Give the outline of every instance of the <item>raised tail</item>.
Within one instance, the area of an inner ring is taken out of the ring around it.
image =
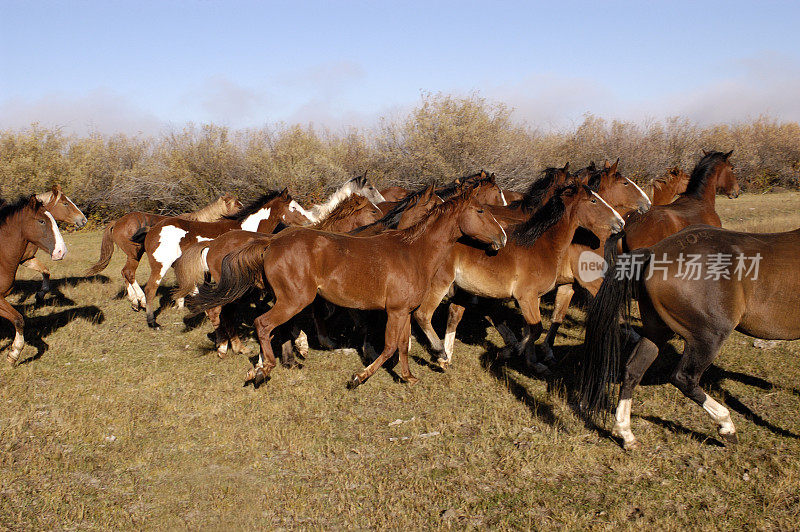
[[[187,306],[192,314],[196,314],[208,309],[230,303],[242,297],[252,288],[264,288],[264,260],[270,246],[270,242],[256,241],[226,255],[222,262],[219,282],[215,284],[206,282],[199,287],[199,293],[195,296],[187,298]]]
[[[177,281],[178,285],[172,294],[173,299],[184,298],[194,293],[197,287],[204,283],[205,274],[208,270],[205,258],[207,250],[213,241],[204,241],[190,245],[173,264],[173,268]]]
[[[100,258],[95,264],[85,271],[85,276],[91,276],[95,275],[106,268],[110,262],[112,256],[114,252],[114,242],[112,236],[112,232],[116,222],[116,220],[108,224],[103,234],[100,251]]]
[[[620,316],[629,321],[631,300],[644,278],[651,255],[651,250],[644,248],[615,258],[614,263],[610,263],[604,280],[588,311],[583,353],[578,374],[581,409],[591,416],[608,413],[613,385],[618,382],[622,350]],[[606,252],[610,249],[607,243]]]

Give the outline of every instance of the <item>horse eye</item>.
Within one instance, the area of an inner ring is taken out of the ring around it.
[[[38,222],[39,224],[44,225],[45,223],[46,222],[42,219],[39,219]]]
[[[623,184],[624,186],[628,186],[629,184],[626,180]]]
[[[591,199],[591,203],[596,204],[597,202],[597,200],[595,199]]]
[[[481,214],[485,212],[484,211],[483,209],[479,209],[477,212]]]

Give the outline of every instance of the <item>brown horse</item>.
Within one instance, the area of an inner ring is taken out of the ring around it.
[[[468,176],[455,179],[450,183],[442,187],[437,187],[435,192],[444,201],[459,191],[462,185],[482,185],[478,193],[477,200],[485,205],[502,205],[504,206],[508,204],[503,191],[496,183],[494,174],[489,174],[483,170],[481,172]],[[402,187],[390,187],[381,192],[386,191],[393,199],[378,205],[386,214],[395,207],[397,203],[405,199],[413,193]]]
[[[212,240],[191,244],[173,264],[178,286],[172,296],[177,299],[183,298],[197,291],[197,286],[202,283],[207,273],[213,282],[219,281],[222,260],[224,256],[255,241],[266,242],[272,235],[242,230],[232,230]],[[341,203],[323,220],[309,227],[319,230],[334,232],[350,232],[354,226],[360,226],[371,223],[381,216],[381,211],[368,199],[359,195],[352,195]],[[222,307],[216,307],[205,310],[216,332],[216,349],[220,358],[226,356],[229,342],[234,353],[243,352],[243,345],[230,321],[226,316]]]
[[[146,299],[147,324],[152,328],[159,328],[154,316],[153,303],[158,286],[169,268],[188,246],[194,243],[213,239],[231,230],[240,229],[257,232],[270,233],[281,224],[288,226],[309,224],[310,220],[299,209],[286,188],[282,191],[272,191],[265,194],[232,216],[228,216],[217,222],[202,222],[171,218],[156,223],[144,236],[144,248],[148,256],[151,273],[144,291]],[[137,241],[138,234],[133,236],[132,240]],[[178,299],[178,305],[182,307],[182,301]]]
[[[384,197],[384,202],[396,202],[400,201],[407,196],[411,192],[407,189],[402,187],[396,186],[391,186],[380,190],[380,194]]]
[[[622,229],[624,223],[619,214],[587,186],[571,184],[560,189],[524,223],[511,226],[509,244],[496,254],[490,255],[463,244],[456,244],[448,254],[434,277],[422,303],[415,313],[415,318],[428,337],[434,351],[440,352],[439,364],[444,368],[451,363],[455,331],[465,308],[451,301],[444,345],[431,327],[431,316],[453,283],[468,293],[489,298],[515,298],[526,322],[526,333],[518,348],[526,354],[526,359],[531,366],[536,363],[534,345],[542,330],[539,303],[540,297],[553,288],[561,263],[578,227],[584,227],[602,236]]]
[[[275,297],[275,304],[270,310],[256,319],[255,326],[262,351],[257,365],[247,376],[257,384],[266,379],[276,364],[271,345],[271,333],[312,302],[317,294],[339,306],[362,309],[386,310],[387,314],[384,349],[380,356],[362,372],[353,376],[349,383],[350,388],[363,384],[398,349],[400,356],[400,377],[411,384],[417,381],[408,368],[408,344],[411,312],[420,304],[434,273],[460,237],[467,236],[500,250],[506,242],[506,233],[490,213],[475,200],[474,191],[468,189],[434,208],[426,219],[410,228],[369,237],[353,237],[300,228],[289,230],[273,237],[270,242],[252,244],[228,256],[223,260],[221,277],[216,289],[204,285],[190,304],[197,311],[233,301],[253,287],[270,288]]]
[[[800,304],[800,229],[785,233],[757,234],[735,232],[709,226],[692,226],[649,247],[620,256],[608,275],[589,312],[580,380],[583,404],[592,414],[601,411],[607,401],[609,389],[618,379],[621,351],[618,316],[628,305],[631,293],[637,297],[643,325],[642,336],[625,366],[613,431],[627,450],[636,445],[630,421],[632,391],[664,346],[676,334],[685,341],[684,354],[668,378],[683,394],[703,407],[719,426],[719,433],[726,441],[737,442],[736,432],[728,410],[705,393],[698,384],[702,375],[715,358],[726,338],[735,330],[756,338],[793,340],[800,339],[800,321],[796,315]],[[690,268],[688,258],[698,266]]]
[[[567,260],[562,262],[556,283],[557,287],[555,302],[550,325],[542,347],[544,351],[543,360],[548,361],[554,360],[553,349],[555,339],[573,297],[576,284],[583,287],[592,295],[597,294],[603,277],[586,275],[581,269],[589,264],[585,259],[588,253],[603,249],[606,240],[579,229],[576,234],[568,250]],[[646,212],[651,206],[650,200],[644,191],[631,180],[618,171],[618,159],[613,165],[606,161],[602,169],[593,169],[591,166],[580,172],[582,182],[587,185],[609,203],[624,218],[633,211]]]
[[[12,307],[5,298],[11,291],[19,264],[28,247],[31,243],[50,254],[53,260],[61,260],[66,254],[66,247],[53,216],[34,195],[29,198],[22,198],[14,204],[6,204],[0,207],[0,263],[0,316],[11,321],[15,329],[15,338],[7,357],[8,363],[15,364],[24,345],[24,320],[21,314]]]
[[[62,191],[60,185],[54,185],[50,191],[36,195],[37,199],[41,201],[47,211],[51,213],[56,221],[73,225],[79,229],[86,225],[87,219],[81,211]],[[35,270],[42,275],[42,285],[40,290],[36,293],[35,298],[37,303],[43,302],[44,296],[50,291],[50,271],[46,266],[39,262],[35,255],[38,249],[36,245],[30,244],[22,258],[22,266]]]
[[[650,246],[690,225],[705,224],[720,227],[721,221],[715,210],[715,198],[718,188],[732,198],[738,197],[740,189],[729,158],[733,151],[725,153],[715,151],[705,153],[692,172],[685,192],[676,200],[666,205],[655,206],[645,213],[631,213],[626,220],[626,230],[619,238],[617,249],[621,251]]]
[[[666,205],[673,202],[677,196],[685,192],[689,182],[689,176],[678,167],[673,167],[667,171],[666,175],[653,180],[651,184],[651,196],[653,205]]]
[[[115,245],[120,248],[127,258],[126,262],[121,271],[128,297],[135,312],[145,307],[146,299],[143,291],[136,280],[136,271],[144,253],[144,247],[143,242],[135,242],[131,240],[134,234],[144,234],[157,223],[170,217],[167,216],[141,212],[131,212],[108,224],[103,234],[100,253],[100,257],[96,263],[85,272],[86,276],[96,275],[107,267],[114,253]],[[182,219],[205,222],[217,221],[224,216],[236,214],[243,206],[239,200],[232,196],[222,196],[199,210],[177,216]]]

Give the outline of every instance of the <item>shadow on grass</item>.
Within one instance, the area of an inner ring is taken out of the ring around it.
[[[51,278],[50,283],[50,290],[47,294],[42,303],[34,302],[33,305],[37,306],[54,306],[59,307],[72,306],[77,303],[64,295],[61,289],[75,287],[87,283],[95,283],[106,284],[110,281],[108,277],[104,275],[97,275],[92,277],[72,276],[61,278]],[[25,302],[30,298],[35,296],[40,289],[42,283],[40,278],[35,280],[16,280],[14,283],[13,293],[19,295],[19,302]]]
[[[19,362],[20,365],[37,360],[50,348],[44,339],[57,330],[76,320],[81,319],[100,324],[104,322],[104,313],[97,307],[92,305],[55,312],[44,316],[26,317],[24,331],[26,343],[33,346],[38,350],[36,354]],[[3,333],[3,337],[13,337],[13,329],[7,321],[1,320],[7,325]]]

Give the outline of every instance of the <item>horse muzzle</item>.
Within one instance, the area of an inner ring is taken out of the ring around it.
[[[614,234],[621,232],[624,228],[624,222],[615,222],[615,223],[611,225],[611,233]]]
[[[61,245],[55,247],[51,254],[51,259],[55,261],[61,260],[66,256],[67,252],[66,245]]]
[[[500,239],[492,239],[492,241],[491,246],[493,250],[497,251],[504,247],[506,247],[505,246],[507,242],[507,237],[504,233]]]
[[[82,228],[87,225],[88,221],[87,218],[83,217],[82,218],[75,222],[75,224],[78,229]]]
[[[648,211],[651,208],[652,204],[649,200],[640,202],[637,209],[639,213],[644,213]]]

